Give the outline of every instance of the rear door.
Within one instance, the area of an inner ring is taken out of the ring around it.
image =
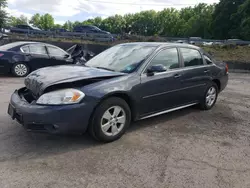
[[[178,53],[177,48],[168,48],[166,49],[162,49],[151,61],[148,66],[156,65],[160,64],[165,66],[167,70],[165,72],[157,73],[152,74],[154,75],[149,75],[146,73],[147,67],[144,72],[141,76],[141,84],[138,88],[138,93],[140,93],[141,100],[139,105],[139,112],[141,116],[145,116],[172,108],[180,105],[180,94],[179,90],[181,89],[180,77],[181,73],[179,57]]]
[[[25,53],[27,58],[29,59],[29,65],[33,71],[34,70],[44,67],[50,66],[50,62],[49,57],[46,50],[45,45],[41,44],[33,44],[28,46],[29,48],[29,53]]]
[[[71,57],[68,53],[57,47],[53,46],[47,46],[46,45],[47,49],[51,63],[52,66],[57,65],[61,65],[72,64],[73,62],[72,58]]]
[[[181,54],[183,70],[182,69],[181,84],[183,89],[182,91],[182,95],[181,100],[183,104],[193,102],[199,101],[199,100],[202,96],[207,83],[210,81],[210,65],[207,65],[204,60],[199,50],[190,48],[179,48],[180,54]]]

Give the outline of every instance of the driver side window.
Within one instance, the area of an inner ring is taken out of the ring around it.
[[[179,68],[179,61],[178,52],[176,48],[173,48],[169,49],[165,49],[161,51],[156,55],[152,61],[151,60],[150,66],[155,65],[164,65],[167,70]]]

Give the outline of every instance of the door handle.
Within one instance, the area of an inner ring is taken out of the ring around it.
[[[181,77],[181,74],[176,74],[175,73],[174,78],[178,78]]]
[[[210,70],[205,70],[204,73],[206,73],[210,72]]]

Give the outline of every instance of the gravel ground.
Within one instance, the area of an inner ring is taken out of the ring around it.
[[[230,80],[227,88],[220,95],[216,106],[210,111],[201,111],[195,108],[186,109],[146,120],[135,122],[121,139],[113,143],[103,144],[95,142],[88,135],[80,136],[56,136],[44,134],[28,133],[18,124],[10,119],[6,113],[9,98],[14,89],[23,86],[23,79],[0,77],[0,181],[0,188],[25,188],[29,187],[40,188],[49,188],[80,187],[88,188],[113,187],[117,188],[128,187],[170,187],[211,188],[250,187],[250,74],[230,74]]]

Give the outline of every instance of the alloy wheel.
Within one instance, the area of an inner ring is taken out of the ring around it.
[[[209,88],[206,96],[206,102],[207,106],[210,106],[208,107],[212,106],[215,102],[217,93],[215,92],[217,92],[215,86],[214,88],[213,86]]]
[[[26,66],[27,65],[21,64],[17,64],[14,69],[15,72],[17,76],[23,76],[27,74],[28,70]]]
[[[123,128],[126,123],[126,114],[123,108],[119,106],[114,106],[105,111],[101,119],[101,128],[103,132],[106,136],[114,136],[120,133],[121,132]]]

